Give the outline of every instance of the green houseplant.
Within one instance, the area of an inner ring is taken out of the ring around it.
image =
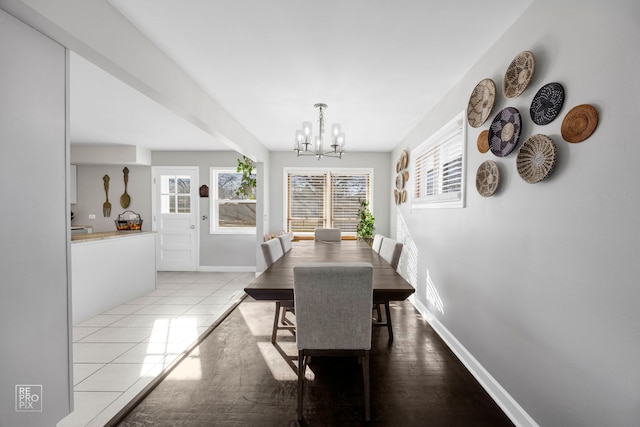
[[[356,235],[359,240],[363,240],[371,245],[374,235],[375,227],[374,223],[375,221],[374,217],[369,209],[369,202],[366,200],[360,200],[360,207],[358,213],[359,218],[359,222],[356,229]]]
[[[247,156],[243,156],[242,159],[237,159],[238,164],[236,171],[242,173],[241,184],[236,193],[237,196],[244,196],[250,199],[254,199],[255,195],[254,191],[257,184],[256,177],[254,173],[255,165],[253,161],[249,158]]]

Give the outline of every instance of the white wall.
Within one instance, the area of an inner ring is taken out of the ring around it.
[[[223,234],[210,234],[210,208],[211,198],[200,198],[200,267],[204,269],[219,270],[233,270],[252,271],[256,264],[256,234],[239,234],[235,235]],[[235,169],[237,165],[237,159],[242,156],[234,151],[222,152],[203,152],[189,151],[185,152],[171,151],[163,152],[157,151],[152,153],[152,166],[199,166],[199,186],[205,184],[209,186],[211,193],[210,172],[210,167],[228,167]],[[206,220],[201,219],[203,215],[207,216]]]
[[[69,413],[71,404],[68,281],[69,250],[68,237],[69,212],[66,198],[68,154],[66,106],[66,53],[64,48],[0,10],[0,142],[3,154],[0,158],[0,198],[4,208],[0,210],[0,269],[2,277],[0,287],[0,338],[2,345],[0,372],[0,426],[50,426]],[[16,412],[15,385],[42,385],[42,412]]]
[[[640,423],[640,311],[637,306],[640,296],[638,257],[640,230],[638,224],[640,168],[635,165],[640,153],[637,135],[640,88],[637,72],[640,61],[635,44],[640,40],[640,2],[628,0],[612,2],[537,0],[446,96],[395,149],[390,160],[393,165],[402,149],[412,150],[466,106],[472,89],[482,78],[494,78],[500,93],[490,121],[478,129],[468,128],[467,151],[467,208],[412,210],[410,203],[391,210],[393,232],[414,245],[418,306],[426,304],[439,331],[470,352],[467,362],[475,358],[526,413],[514,414],[519,423],[528,424],[527,414],[541,426],[631,426]],[[477,151],[476,138],[500,109],[507,106],[519,108],[524,121],[521,143],[536,132],[549,135],[558,147],[559,161],[552,177],[534,186],[520,179],[515,165],[516,151],[504,159]],[[560,117],[547,126],[534,126],[528,112],[533,95],[544,83],[558,81],[565,87],[566,99]],[[561,119],[575,104],[593,103],[601,119],[593,136],[580,144],[567,144],[560,135]],[[525,49],[535,53],[536,73],[528,89],[518,98],[506,101],[500,90],[504,73],[514,56]],[[482,198],[475,189],[475,174],[479,165],[488,158],[498,162],[502,176],[499,192],[490,198]],[[427,270],[443,303],[443,314],[427,301],[425,289]],[[517,412],[517,406],[502,396],[504,404]],[[408,275],[411,266],[405,263],[404,273]],[[501,387],[489,384],[499,395]]]

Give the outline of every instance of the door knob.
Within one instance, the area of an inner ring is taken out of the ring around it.
[[[196,227],[193,225],[191,225],[190,228],[193,229]]]

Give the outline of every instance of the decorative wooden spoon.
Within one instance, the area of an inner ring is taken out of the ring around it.
[[[104,186],[106,196],[106,200],[103,204],[103,216],[106,217],[110,217],[111,208],[111,204],[108,199],[109,183],[110,179],[108,175],[103,176]]]
[[[121,197],[120,199],[120,203],[122,207],[122,208],[126,208],[129,206],[130,202],[130,197],[127,192],[128,177],[129,171],[127,167],[126,166],[123,170],[124,176],[124,192]]]

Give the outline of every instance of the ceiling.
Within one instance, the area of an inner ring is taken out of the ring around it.
[[[454,2],[427,0],[326,0],[319,2],[304,0],[108,0],[134,25],[171,58],[222,107],[271,151],[292,150],[294,134],[303,121],[312,121],[317,132],[318,111],[312,106],[319,101],[329,104],[324,116],[328,125],[340,122],[347,137],[346,151],[390,151],[401,141],[524,11],[534,0],[512,0],[506,8],[503,0],[466,0]],[[76,55],[71,56],[71,142],[79,143],[122,144],[143,146],[155,150],[224,150],[228,148],[203,131]],[[518,52],[510,52],[507,60]]]

